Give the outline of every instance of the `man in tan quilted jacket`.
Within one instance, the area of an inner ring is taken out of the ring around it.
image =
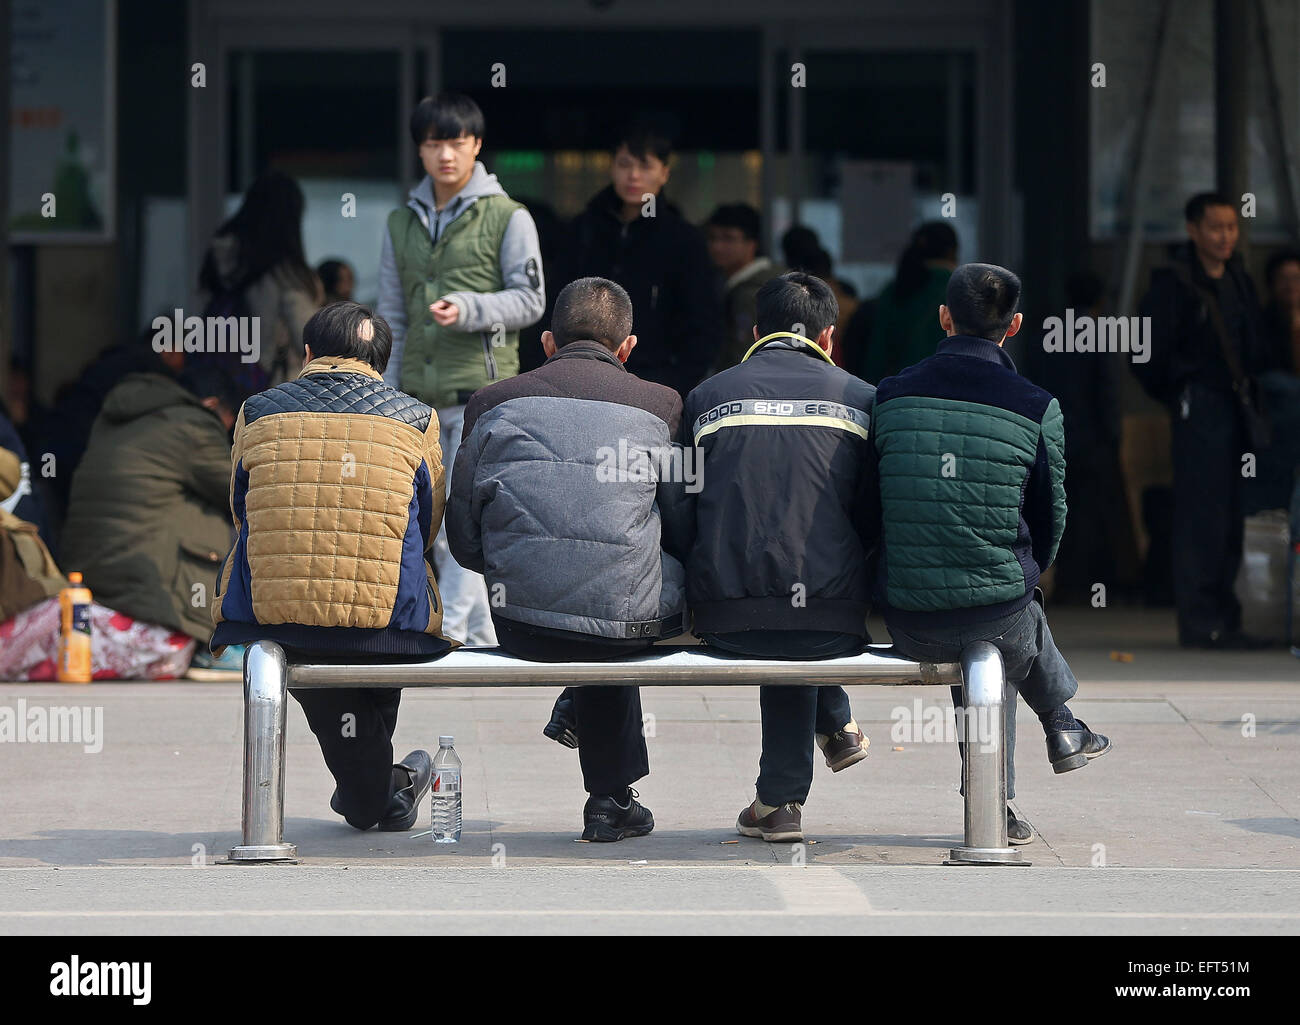
[[[454,646],[442,636],[442,606],[428,557],[442,519],[445,497],[438,420],[430,407],[384,383],[382,376],[391,352],[392,338],[387,322],[353,301],[329,305],[310,318],[304,330],[304,366],[299,377],[251,397],[244,405],[235,426],[230,502],[237,538],[219,577],[212,648],[270,638],[290,650],[321,656],[424,659]],[[418,749],[394,766],[392,746],[400,689],[331,689],[292,692],[303,708],[337,786],[330,807],[358,829],[405,830],[414,825],[419,801],[430,785],[432,762],[427,752]]]

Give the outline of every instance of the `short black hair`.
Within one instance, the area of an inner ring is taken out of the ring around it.
[[[321,280],[322,284],[327,295],[336,293],[337,287],[342,270],[346,268],[350,271],[352,269],[346,261],[335,259],[327,259],[318,265],[316,271]]]
[[[969,263],[956,268],[949,279],[945,301],[957,333],[998,342],[1004,337],[1017,311],[1022,287],[1020,279],[1008,269],[993,264]]]
[[[817,233],[807,226],[795,224],[783,233],[780,243],[786,264],[795,269],[808,269],[809,264],[818,262],[822,248]]]
[[[233,414],[238,412],[249,395],[225,368],[215,363],[196,363],[185,367],[177,378],[177,382],[193,395],[201,399],[215,397],[221,406]]]
[[[303,329],[303,343],[311,347],[313,357],[336,356],[358,359],[367,363],[381,375],[387,367],[392,349],[392,334],[387,322],[367,307],[350,300],[341,300],[325,306],[310,318]],[[370,334],[369,338],[363,337],[363,333]]]
[[[745,202],[719,205],[713,212],[706,223],[710,226],[739,229],[746,239],[757,242],[760,240],[761,228],[761,219],[757,210]]]
[[[557,348],[579,340],[597,341],[613,352],[632,333],[633,311],[631,300],[622,286],[613,281],[599,277],[585,277],[574,281],[560,291],[556,299],[551,321],[551,329]]]
[[[1223,206],[1232,207],[1235,211],[1235,206],[1222,192],[1212,191],[1205,191],[1192,196],[1185,205],[1184,211],[1186,222],[1199,224],[1208,208],[1212,206]]]
[[[671,157],[673,150],[672,140],[665,129],[648,119],[638,119],[624,126],[614,139],[610,152],[615,154],[621,148],[626,147],[629,153],[638,160],[643,160],[650,156],[654,156],[663,163],[667,163]]]
[[[434,97],[426,97],[417,104],[410,118],[410,129],[412,137],[417,147],[427,140],[454,139],[466,135],[482,139],[485,131],[485,122],[481,109],[472,98],[459,93],[443,92]]]
[[[792,271],[769,280],[760,287],[756,297],[756,320],[760,338],[781,331],[791,331],[813,340],[826,328],[836,323],[839,314],[838,303],[830,287],[821,278],[799,271]]]
[[[1279,269],[1288,262],[1300,263],[1300,249],[1287,247],[1274,253],[1267,262],[1265,272],[1265,281],[1270,290],[1273,289],[1275,276]]]

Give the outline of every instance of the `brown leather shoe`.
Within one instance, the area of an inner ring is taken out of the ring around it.
[[[818,734],[815,740],[825,756],[826,763],[834,772],[838,772],[866,758],[869,740],[855,721],[850,721],[844,728],[829,736]]]
[[[801,826],[801,804],[790,802],[778,807],[766,816],[761,818],[756,815],[754,805],[747,806],[740,814],[737,821],[737,830],[740,835],[762,839],[767,842],[802,842],[804,838]]]

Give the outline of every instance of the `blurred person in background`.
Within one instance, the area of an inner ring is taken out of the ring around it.
[[[849,369],[865,380],[876,383],[934,354],[943,334],[937,325],[935,310],[943,303],[948,281],[957,264],[958,238],[952,227],[944,221],[926,222],[916,228],[899,258],[895,275],[875,300],[861,305],[843,333]]]
[[[33,474],[27,451],[17,428],[8,415],[8,410],[4,401],[0,399],[0,455],[9,471],[6,475],[6,485],[0,488],[0,509],[36,526],[43,540],[49,545],[49,529],[43,499],[33,486]]]
[[[1173,252],[1168,265],[1153,270],[1150,288],[1138,311],[1151,322],[1149,359],[1131,365],[1146,391],[1170,410],[1172,421],[1173,491],[1173,577],[1180,645],[1195,648],[1233,649],[1261,647],[1262,641],[1241,631],[1241,606],[1234,590],[1243,549],[1245,480],[1241,456],[1262,450],[1268,441],[1255,377],[1272,362],[1260,334],[1260,312],[1255,289],[1237,250],[1239,235],[1237,208],[1226,196],[1209,192],[1193,195],[1184,208],[1188,241]]]
[[[839,310],[830,354],[835,366],[846,367],[846,350],[844,340],[847,327],[861,303],[856,291],[849,283],[834,276],[830,253],[822,246],[816,233],[806,226],[796,225],[786,231],[782,238],[782,246],[788,268],[810,273],[824,281],[832,289]]]
[[[1268,261],[1265,274],[1269,303],[1264,312],[1262,328],[1266,344],[1270,350],[1269,369],[1280,370],[1295,376],[1300,376],[1300,249],[1286,248],[1275,253]]]
[[[532,217],[536,226],[543,269],[543,280],[553,283],[546,295],[543,315],[534,323],[521,328],[519,332],[519,372],[523,373],[541,366],[547,359],[541,340],[544,331],[550,320],[557,292],[553,282],[558,281],[557,264],[566,248],[569,224],[560,217],[551,204],[534,197],[518,197]]]
[[[36,453],[38,470],[31,478],[32,487],[42,495],[53,534],[57,540],[69,501],[74,472],[82,460],[92,428],[107,395],[127,376],[133,373],[154,373],[175,377],[185,365],[185,353],[178,351],[156,352],[152,344],[154,330],[147,328],[134,338],[111,346],[94,358],[76,378],[59,389],[50,408],[29,402],[29,393],[23,396],[23,415],[14,417],[30,451]],[[46,537],[47,543],[58,556],[59,548]]]
[[[202,366],[186,369],[179,378],[157,373],[129,374],[108,396],[91,433],[86,455],[73,477],[71,502],[62,537],[60,565],[82,573],[97,602],[140,621],[170,628],[203,642],[211,635],[211,603],[221,559],[232,543],[228,499],[230,475],[230,434],[245,395],[220,367]],[[195,679],[236,679],[241,671],[242,650],[229,650],[218,660],[202,649],[195,655],[190,676]]]
[[[758,211],[744,202],[719,206],[714,210],[706,224],[705,231],[710,258],[725,278],[724,316],[726,333],[714,368],[719,371],[738,364],[753,344],[752,328],[756,320],[756,298],[758,291],[765,282],[783,273],[783,268],[773,263],[767,256],[761,255],[761,220]]]
[[[619,134],[612,151],[611,184],[599,192],[575,220],[557,288],[581,277],[598,276],[615,281],[629,293],[634,311],[637,345],[627,369],[643,380],[673,387],[683,398],[714,366],[724,333],[721,281],[709,257],[702,233],[682,217],[679,209],[667,200],[663,190],[669,179],[673,147],[667,135],[648,123],[638,121]]]
[[[494,381],[514,377],[519,370],[519,331],[540,319],[546,301],[537,229],[526,207],[510,197],[478,158],[486,128],[481,108],[468,96],[448,93],[419,102],[408,125],[426,174],[410,193],[407,204],[390,212],[381,255],[377,312],[392,330],[392,351],[383,380],[437,410],[442,458],[452,464],[461,440],[466,402],[475,391]],[[439,530],[433,555],[445,604],[442,626],[447,636],[471,645],[496,644],[483,577],[461,567],[449,554],[445,528]]]
[[[1136,584],[1129,568],[1138,563],[1120,460],[1122,417],[1120,394],[1123,354],[1044,351],[1042,328],[1018,333],[1024,337],[1017,361],[1022,374],[1057,398],[1065,422],[1066,497],[1073,522],[1088,524],[1087,529],[1072,529],[1063,535],[1055,565],[1055,579],[1049,592],[1055,600],[1087,602],[1094,598],[1093,585],[1103,582],[1111,596]],[[1093,272],[1084,270],[1071,273],[1065,283],[1066,302],[1076,318],[1102,316],[1103,283]]]
[[[257,363],[244,363],[240,353],[191,353],[191,364],[213,364],[223,368],[249,394],[296,377],[302,366],[302,328],[325,299],[319,278],[305,261],[301,232],[305,198],[295,180],[282,172],[271,170],[258,177],[248,190],[238,211],[217,230],[201,269],[199,283],[204,296],[203,317],[257,318],[260,350]]]
[[[1300,464],[1300,249],[1286,248],[1275,253],[1267,262],[1265,274],[1268,302],[1260,324],[1268,362],[1259,377],[1261,396],[1272,430],[1272,444],[1258,454],[1256,477],[1246,479],[1245,513],[1250,515],[1263,510],[1289,507]]]
[[[338,259],[329,259],[319,264],[316,271],[324,290],[324,304],[353,299],[355,284],[355,276],[353,268],[346,262]]]

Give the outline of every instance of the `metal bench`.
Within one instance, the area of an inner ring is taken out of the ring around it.
[[[680,686],[781,684],[794,685],[963,685],[965,707],[990,726],[990,735],[968,745],[963,771],[965,798],[965,843],[951,850],[947,864],[1029,864],[1007,842],[1004,699],[1006,690],[1000,652],[989,642],[977,642],[964,650],[961,664],[923,664],[894,657],[886,646],[874,646],[855,656],[803,662],[728,657],[702,648],[664,648],[616,662],[535,663],[517,659],[495,648],[460,648],[432,661],[397,664],[290,664],[279,644],[263,640],[248,646],[244,664],[244,745],[242,843],[230,850],[231,863],[295,861],[297,848],[283,839],[286,707],[289,689],[356,687],[552,687],[601,685]]]

